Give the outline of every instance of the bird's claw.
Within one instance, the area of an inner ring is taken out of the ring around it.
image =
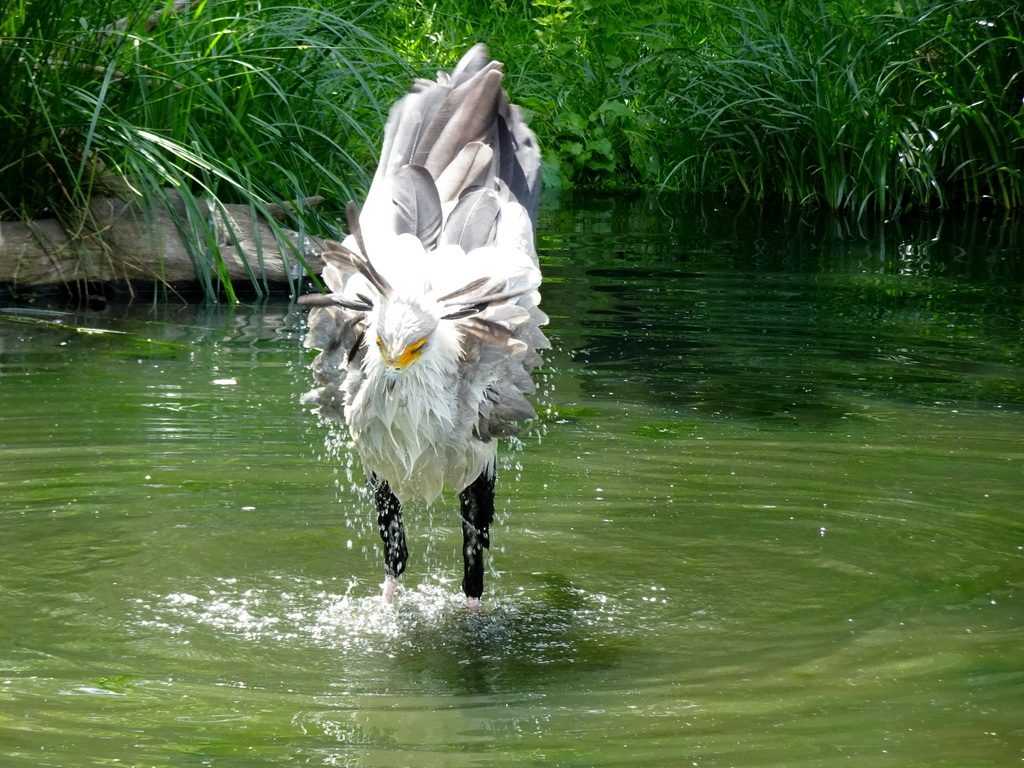
[[[467,596],[466,600],[466,604],[467,610],[471,613],[478,613],[480,609],[481,605],[481,601],[479,597],[471,597]]]
[[[382,600],[387,605],[393,604],[394,599],[394,595],[398,587],[398,578],[389,574],[386,577],[382,585]]]

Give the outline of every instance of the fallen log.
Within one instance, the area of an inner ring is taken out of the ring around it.
[[[175,191],[168,191],[168,205],[150,205],[145,210],[135,202],[113,197],[94,197],[79,226],[70,229],[55,218],[21,222],[0,222],[0,284],[15,286],[41,286],[112,282],[153,282],[174,283],[200,281],[226,274],[231,281],[288,284],[311,270],[318,273],[322,266],[319,254],[326,248],[322,239],[305,236],[262,219],[249,205],[215,204],[195,197],[187,201]],[[274,219],[287,215],[286,207],[268,206],[267,213]],[[323,198],[310,198],[295,204],[305,208],[320,202]],[[210,275],[198,275],[196,264],[201,269],[210,269]]]

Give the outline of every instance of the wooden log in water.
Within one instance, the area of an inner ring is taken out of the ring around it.
[[[301,276],[305,271],[298,255],[317,273],[323,265],[317,255],[325,249],[324,241],[308,236],[302,239],[293,231],[276,226],[276,232],[247,205],[214,205],[197,198],[187,201],[194,215],[200,211],[213,238],[186,237],[189,219],[186,202],[176,191],[168,191],[169,206],[155,205],[145,212],[138,204],[113,197],[94,197],[79,226],[70,229],[57,219],[44,219],[27,222],[0,222],[0,284],[19,286],[69,285],[82,282],[189,282],[199,280],[190,252],[201,251],[215,273],[222,267],[232,281],[248,282],[254,276],[257,281],[280,284]],[[279,206],[270,206],[268,211],[273,218],[283,217],[286,211]],[[306,208],[323,200],[312,197],[296,204]]]

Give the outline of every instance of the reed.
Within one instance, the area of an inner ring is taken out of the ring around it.
[[[370,20],[412,62],[446,61],[470,42],[482,38],[507,65],[507,81],[514,99],[526,107],[545,150],[545,182],[548,187],[600,186],[613,187],[649,186],[774,203],[889,215],[909,210],[976,204],[1021,207],[1022,130],[1023,12],[1017,5],[987,0],[744,0],[737,4],[695,0],[653,1],[505,0],[482,7],[467,0],[409,0],[384,6]]]
[[[152,0],[0,0],[0,218],[59,216],[71,230],[89,227],[87,200],[111,189],[169,207],[169,190],[186,190],[198,199],[181,221],[207,294],[234,297],[234,287],[217,275],[208,211],[224,203],[246,203],[255,211],[319,193],[332,203],[324,211],[298,212],[286,225],[301,232],[336,236],[342,205],[364,192],[389,106],[413,78],[450,64],[472,43],[482,39],[506,65],[506,88],[525,107],[544,149],[546,186],[650,187],[891,216],[913,209],[981,204],[1019,211],[1024,200],[1024,9],[994,0],[743,0],[738,5],[696,0],[601,0],[497,0],[483,6],[470,0],[382,2],[354,0],[331,10],[312,0],[203,0],[152,6]]]
[[[75,0],[57,5],[41,0],[20,0],[4,8],[0,74],[8,88],[0,108],[0,202],[3,217],[58,216],[72,232],[88,226],[88,199],[109,190],[134,195],[150,206],[171,207],[175,190],[187,191],[187,215],[180,223],[207,294],[235,297],[234,287],[218,275],[209,211],[226,202],[245,203],[266,214],[267,206],[321,193],[336,205],[322,213],[297,211],[289,226],[300,231],[337,234],[338,209],[366,185],[372,154],[389,105],[409,80],[408,68],[389,47],[360,26],[360,16],[343,16],[323,9],[232,0],[158,9],[140,0]],[[267,289],[254,279],[251,288],[260,294]]]
[[[940,138],[940,181],[950,198],[968,203],[989,202],[1005,209],[1020,209],[1024,204],[1024,11],[1014,4],[982,3],[977,8],[966,2],[922,16],[922,26],[929,34],[917,49],[920,78],[913,98]]]
[[[910,2],[896,12],[848,2],[786,3],[779,8],[749,1],[737,10],[733,28],[680,65],[685,73],[668,99],[678,107],[678,124],[692,151],[676,160],[661,183],[773,201],[893,215],[910,209],[989,202],[1009,208],[1021,207],[1024,114],[1021,110],[1022,70],[1021,11],[986,2]]]

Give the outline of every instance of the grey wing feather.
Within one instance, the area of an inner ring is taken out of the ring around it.
[[[476,141],[466,144],[437,178],[438,195],[443,200],[449,202],[457,200],[467,191],[475,187],[485,186],[492,169],[494,153],[490,146],[482,142]]]
[[[519,109],[505,101],[502,112],[497,122],[499,147],[502,164],[500,175],[506,182],[514,199],[525,207],[535,227],[539,198],[540,154],[534,135],[522,120]]]
[[[450,75],[443,72],[438,73],[440,82],[442,76],[454,87],[459,85],[472,75],[479,71],[491,61],[486,45],[479,43],[471,48],[462,58]]]
[[[480,72],[464,84],[455,89],[435,116],[415,157],[414,163],[422,157],[422,163],[436,178],[468,142],[483,140],[494,123],[494,114],[501,92],[502,73],[496,68]],[[430,150],[424,155],[424,151],[428,146]]]
[[[408,164],[399,169],[394,175],[392,188],[395,211],[394,231],[398,234],[411,233],[421,241],[426,249],[432,249],[436,246],[442,223],[442,211],[437,189],[430,174],[423,166]]]
[[[493,241],[493,234],[500,205],[497,196],[491,189],[477,188],[466,193],[458,202],[450,214],[441,239],[441,243],[458,245],[466,252],[488,245]]]
[[[476,436],[483,441],[517,432],[516,422],[536,415],[524,396],[534,391],[531,372],[542,361],[537,351],[550,346],[541,329],[548,317],[539,309],[539,275],[534,244],[540,184],[540,151],[518,108],[509,102],[502,87],[502,67],[482,44],[472,47],[450,74],[438,73],[437,81],[419,80],[392,109],[386,127],[380,162],[361,215],[349,209],[350,237],[343,247],[332,247],[323,277],[337,298],[333,307],[315,299],[305,346],[322,350],[312,367],[320,387],[306,396],[325,415],[341,419],[363,381],[362,365],[366,352],[367,313],[363,309],[392,289],[386,278],[372,265],[374,246],[397,234],[412,233],[428,251],[439,247],[458,248],[471,259],[504,250],[528,257],[514,274],[488,273],[486,263],[466,276],[465,285],[438,297],[444,322],[454,322],[462,333],[462,358],[459,364],[459,402],[476,403]]]
[[[324,416],[343,421],[346,394],[354,394],[362,380],[361,362],[365,351],[362,342],[366,326],[365,315],[359,314],[354,315],[338,307],[319,307],[312,310],[309,317],[309,327],[303,346],[321,350],[311,365],[314,378],[320,386],[303,396],[302,402],[316,406],[316,410]]]

